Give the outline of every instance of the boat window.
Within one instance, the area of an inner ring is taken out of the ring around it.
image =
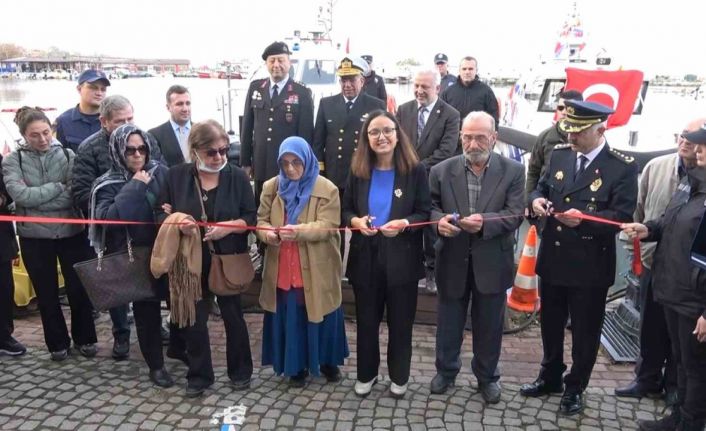
[[[554,112],[556,108],[558,94],[563,90],[566,79],[546,79],[544,85],[544,86],[539,99],[538,108],[538,112]]]
[[[303,69],[301,72],[301,81],[306,85],[329,84],[337,82],[335,73],[336,67],[336,62],[332,60],[320,60],[310,59],[308,60],[303,60]]]

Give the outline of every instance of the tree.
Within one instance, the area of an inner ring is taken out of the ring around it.
[[[6,43],[0,43],[0,60],[4,60],[12,58],[20,57],[25,55],[25,49],[21,47],[14,44]]]

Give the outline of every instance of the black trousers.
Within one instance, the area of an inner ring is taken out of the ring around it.
[[[20,247],[24,263],[37,295],[46,345],[51,352],[70,348],[71,341],[60,305],[58,291],[58,277],[56,269],[56,262],[58,257],[65,283],[65,287],[71,311],[71,336],[75,344],[88,344],[97,342],[91,303],[73,267],[75,263],[86,260],[90,253],[83,232],[72,237],[59,239],[37,239],[20,237]]]
[[[357,326],[357,380],[363,382],[369,382],[377,376],[380,362],[380,346],[379,340],[380,326],[385,310],[387,310],[387,323],[389,332],[387,350],[387,362],[391,381],[398,385],[405,385],[409,380],[412,349],[412,334],[417,302],[417,281],[395,286],[388,283],[385,269],[382,264],[376,262],[371,269],[373,272],[371,285],[353,285],[355,298]]]
[[[677,364],[678,382],[678,399],[682,409],[694,419],[701,420],[706,419],[706,342],[699,342],[693,332],[696,326],[697,319],[683,315],[666,306],[664,310],[668,329],[672,343],[672,353]]]
[[[5,341],[9,339],[14,329],[13,320],[14,292],[14,283],[12,275],[12,261],[4,261],[0,263],[0,341]]]
[[[161,304],[159,299],[138,301],[133,303],[133,308],[135,323],[139,346],[146,363],[150,370],[157,370],[163,368],[164,362],[162,350],[161,327]]]
[[[477,288],[471,262],[469,258],[465,291],[461,298],[450,298],[442,293],[437,296],[436,368],[438,373],[449,379],[455,378],[462,366],[460,356],[463,341],[465,324],[468,315],[469,301],[471,305],[472,344],[473,356],[471,368],[480,385],[498,381],[500,377],[498,366],[501,351],[506,295],[505,291],[489,294],[480,292]]]
[[[551,384],[559,384],[566,367],[563,358],[564,338],[567,319],[570,314],[572,325],[572,368],[563,378],[567,393],[582,393],[588,385],[600,344],[601,331],[605,313],[605,303],[609,286],[599,286],[571,287],[555,285],[540,281],[541,316],[541,332],[544,352],[540,377]]]
[[[677,388],[677,370],[671,351],[671,342],[666,322],[664,309],[662,305],[654,300],[651,279],[651,270],[645,267],[640,278],[640,353],[636,361],[635,371],[636,379],[639,385],[645,388],[659,390],[663,388],[670,392]]]

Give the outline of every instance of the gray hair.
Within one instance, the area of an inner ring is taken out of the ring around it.
[[[469,122],[481,119],[485,120],[489,122],[491,126],[491,132],[496,132],[496,126],[494,117],[487,113],[483,111],[471,111],[463,120],[462,127],[469,123]]]
[[[441,82],[440,74],[439,74],[438,70],[426,69],[424,69],[417,72],[416,76],[426,75],[427,76],[432,75],[435,86],[439,86]]]
[[[132,106],[130,102],[126,97],[119,95],[112,95],[103,99],[100,105],[99,111],[100,113],[100,117],[107,119],[111,119],[114,112],[116,112],[128,108],[128,107],[132,109]]]

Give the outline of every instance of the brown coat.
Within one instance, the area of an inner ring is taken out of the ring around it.
[[[340,203],[337,186],[323,177],[319,176],[314,185],[309,202],[298,218],[299,225],[311,228],[299,230],[296,238],[298,242],[307,314],[310,322],[318,323],[322,321],[324,316],[341,306],[341,278],[342,266],[340,254],[340,233],[334,230],[319,230],[323,228],[327,229],[338,228],[340,221]],[[277,193],[277,177],[264,182],[257,218],[257,227],[279,227],[284,225],[284,202]],[[280,247],[268,245],[266,249],[262,285],[260,295],[260,304],[265,311],[276,312],[276,292]],[[259,239],[264,241],[266,231],[258,230],[257,234]]]

